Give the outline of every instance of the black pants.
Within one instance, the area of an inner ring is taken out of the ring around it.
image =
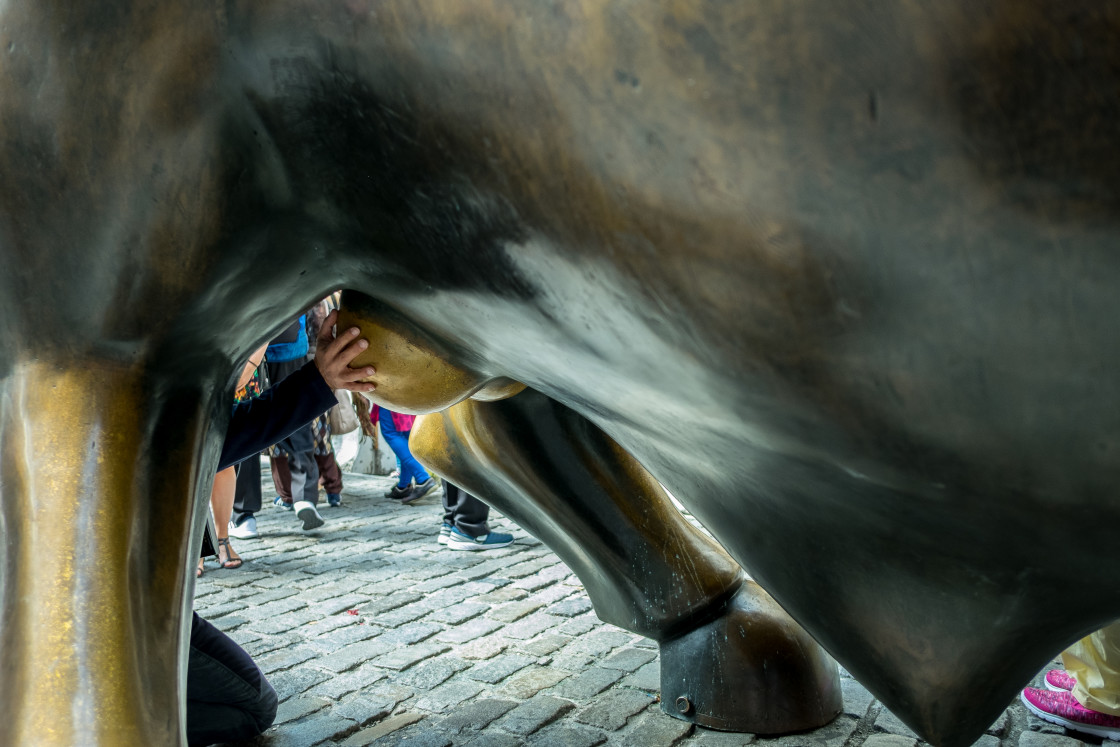
[[[263,673],[247,653],[225,634],[194,613],[192,623],[188,664],[186,717],[188,743],[193,746],[248,739],[261,733],[271,725],[275,717],[278,703],[277,695]]]
[[[245,514],[254,514],[262,509],[262,496],[261,477],[260,454],[258,453],[240,463],[238,467],[235,487],[234,516],[238,518]]]
[[[443,481],[443,491],[444,522],[450,524],[471,537],[478,537],[488,534],[490,530],[487,523],[490,507],[472,495],[457,486]]]

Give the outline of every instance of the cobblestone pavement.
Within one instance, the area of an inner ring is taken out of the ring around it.
[[[597,620],[579,580],[542,544],[494,511],[491,527],[518,537],[509,548],[482,552],[450,551],[435,542],[442,515],[438,494],[406,507],[381,497],[392,483],[389,478],[347,473],[342,508],[319,507],[328,524],[305,534],[293,514],[268,507],[258,516],[260,539],[233,541],[246,563],[238,570],[218,569],[212,561],[197,583],[195,609],[238,642],[260,663],[282,700],[274,727],[248,744],[273,747],[322,745],[419,747],[535,745],[586,747],[594,745],[757,745],[779,747],[915,747],[918,739],[855,680],[844,676],[845,713],[831,724],[810,733],[773,738],[709,731],[672,718],[659,711],[658,647],[651,641]],[[1067,747],[1081,742],[1032,717],[1016,702],[977,744],[986,747]]]

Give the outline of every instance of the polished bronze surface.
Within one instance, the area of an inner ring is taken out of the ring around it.
[[[85,384],[70,371],[141,370],[154,382],[124,401],[105,397],[88,416],[117,430],[118,409],[164,413],[179,389],[190,392],[179,415],[122,442],[105,438],[89,459],[63,455],[54,469],[101,474],[77,500],[92,514],[142,503],[147,484],[193,496],[214,465],[231,370],[298,311],[341,286],[374,300],[382,324],[441,362],[414,400],[441,405],[495,379],[518,381],[589,420],[672,492],[776,601],[870,690],[930,742],[970,745],[1023,684],[1063,646],[1120,615],[1114,542],[1120,528],[1120,399],[1118,206],[1120,13],[1115,4],[1077,0],[951,0],[935,3],[821,0],[518,3],[502,0],[195,1],[14,0],[0,5],[0,340],[3,572],[4,657],[12,657],[28,608],[52,606],[63,629],[84,619],[79,599],[47,600],[57,570],[18,550],[35,532],[21,517],[28,502],[64,505],[66,480],[35,483],[54,496],[31,496],[25,483],[62,426],[17,403],[25,371],[57,366],[56,392],[71,401]],[[128,596],[153,616],[159,651],[178,635],[187,584],[158,574]],[[163,707],[134,707],[90,742],[157,732],[175,714]],[[99,697],[88,680],[66,681],[50,704],[63,721]],[[131,534],[119,542],[138,569],[166,559]],[[135,658],[141,681],[173,681],[162,654]],[[4,661],[0,693],[28,691],[28,671]],[[6,704],[2,729],[31,729],[22,695]],[[114,489],[131,463],[148,476],[124,499]],[[58,640],[55,657],[92,657],[85,639]],[[69,557],[87,538],[72,532],[52,551]],[[105,634],[128,641],[126,619]]]
[[[500,402],[464,401],[443,412],[418,418],[409,441],[414,455],[445,478],[479,496],[549,545],[581,579],[600,618],[660,642],[662,707],[668,713],[712,728],[766,734],[807,730],[830,722],[843,707],[836,663],[757,585],[745,579],[739,567],[718,544],[687,522],[654,478],[602,431],[570,409],[532,390]],[[682,711],[674,705],[678,697],[688,698],[689,707]]]
[[[184,564],[197,545],[188,541],[193,519],[189,495],[198,476],[190,461],[152,464],[148,452],[155,435],[168,456],[188,454],[201,434],[199,414],[180,398],[154,401],[143,396],[147,377],[133,367],[80,359],[18,363],[5,380],[0,401],[0,462],[4,477],[0,522],[4,535],[2,591],[5,602],[0,620],[0,668],[4,695],[0,699],[0,745],[174,744],[179,737],[178,655],[183,629]]]
[[[441,353],[434,343],[425,338],[423,331],[401,320],[392,310],[380,306],[372,299],[345,293],[337,324],[342,330],[357,325],[362,331],[362,337],[369,341],[369,347],[352,362],[352,367],[373,366],[376,370],[375,375],[366,380],[376,383],[377,388],[367,395],[377,404],[390,404],[396,411],[414,414],[444,409],[481,389],[487,381],[486,377],[447,360],[454,357]]]
[[[656,481],[610,438],[580,415],[530,390],[504,401],[487,403],[467,400],[445,411],[417,419],[410,438],[410,449],[425,465],[495,507],[549,545],[581,579],[601,619],[658,641],[694,624],[709,609],[732,595],[743,584],[739,566],[724,550],[683,519]]]
[[[376,389],[366,394],[369,399],[398,411],[412,414],[439,411],[467,397],[482,401],[493,401],[507,398],[525,389],[525,385],[508,377],[489,375],[468,368],[462,352],[434,339],[429,333],[409,322],[392,309],[367,296],[347,291],[341,297],[338,324],[339,329],[360,328],[362,338],[369,342],[369,347],[352,362],[352,367],[373,366],[377,373],[365,380],[376,384]]]
[[[714,729],[765,734],[780,734],[812,728],[830,722],[844,707],[837,664],[768,594],[752,581],[746,581],[732,597],[722,600],[713,615],[697,615],[693,620],[696,627],[660,644],[661,709],[668,714]]]

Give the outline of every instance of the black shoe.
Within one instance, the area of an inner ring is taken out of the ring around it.
[[[388,492],[384,494],[386,498],[389,498],[395,500],[405,500],[411,493],[412,490],[411,485],[401,489],[399,486],[395,486]]]
[[[412,487],[410,494],[401,499],[402,503],[407,504],[421,499],[427,496],[436,490],[439,486],[434,477],[430,477],[425,482],[419,483]]]

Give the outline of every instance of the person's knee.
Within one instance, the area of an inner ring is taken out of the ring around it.
[[[262,733],[270,727],[275,720],[278,707],[278,697],[273,687],[262,672],[261,677],[262,682],[261,689],[261,695],[251,715],[258,728],[258,734]]]
[[[251,739],[263,733],[275,722],[278,706],[278,699],[274,689],[262,676],[262,684],[256,697],[232,703],[187,700],[186,725],[188,743],[191,747]]]

